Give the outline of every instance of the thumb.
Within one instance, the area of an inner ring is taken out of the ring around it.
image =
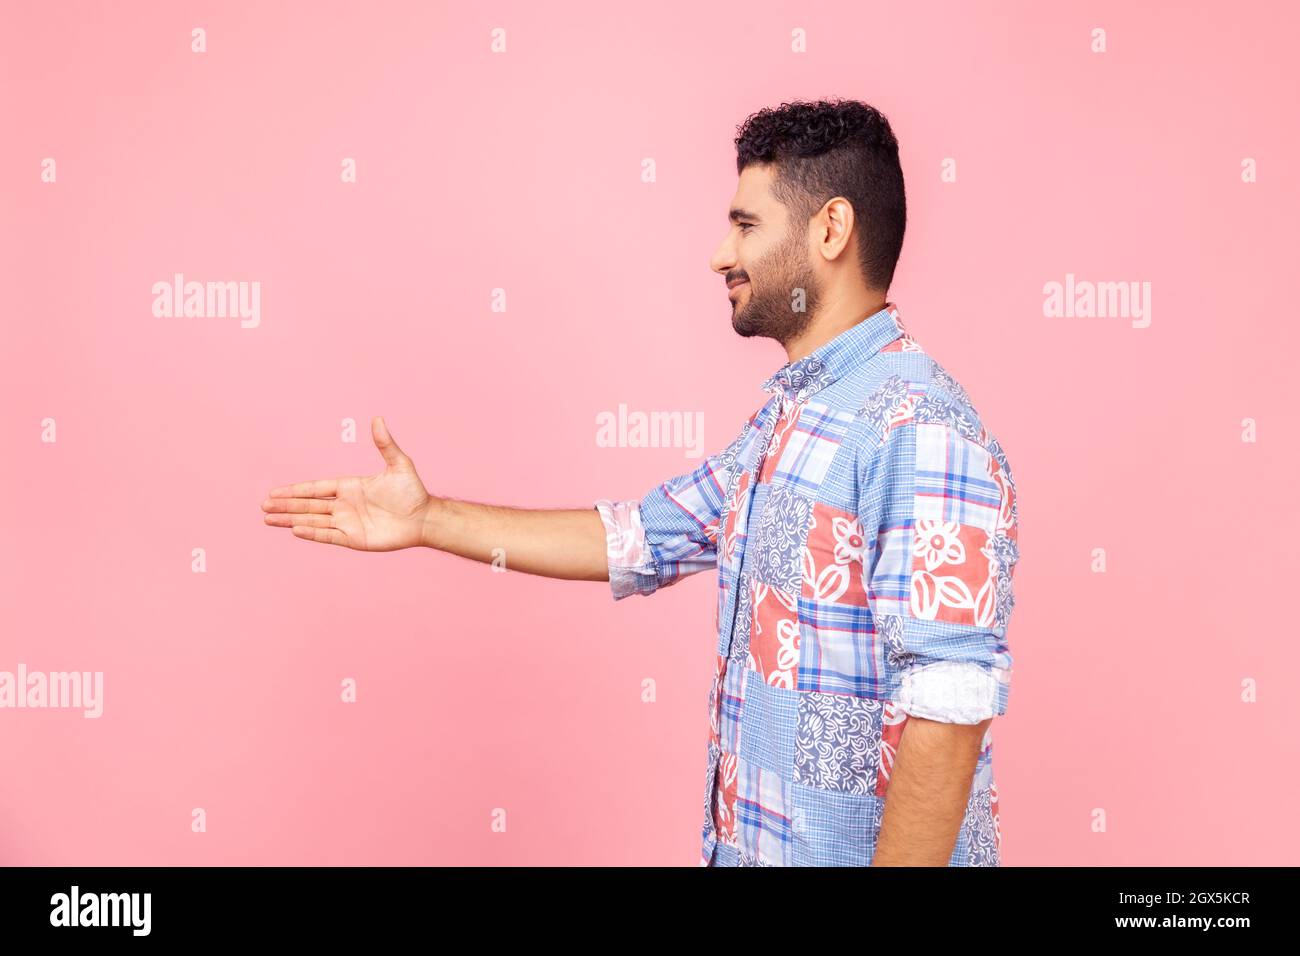
[[[395,466],[407,457],[393,439],[387,428],[382,416],[376,416],[372,421],[372,436],[376,445],[388,466]]]

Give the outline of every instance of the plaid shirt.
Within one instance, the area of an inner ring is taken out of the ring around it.
[[[970,725],[1006,712],[1012,662],[1005,634],[1013,603],[1011,576],[1018,557],[1016,493],[1010,466],[997,440],[986,430],[964,389],[904,329],[896,305],[890,303],[810,354],[781,368],[762,385],[771,395],[726,449],[633,501],[597,500],[607,535],[609,574],[614,599],[651,593],[705,569],[718,568],[717,645],[711,689],[701,865],[869,865],[874,854],[895,754],[909,716]],[[983,740],[950,866],[1000,866],[1000,829],[990,727]]]

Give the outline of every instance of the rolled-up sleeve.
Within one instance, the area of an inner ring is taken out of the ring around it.
[[[725,509],[726,496],[744,438],[755,419],[751,418],[728,448],[705,459],[698,467],[657,485],[640,499],[618,500],[603,497],[593,504],[604,523],[609,580],[614,601],[635,594],[649,595],[690,575],[717,566],[716,538]]]
[[[863,573],[873,624],[895,684],[891,695],[897,707],[909,715],[951,723],[972,724],[1006,713],[1013,660],[1006,636],[1013,605],[1012,575],[1019,555],[1015,489],[1009,466],[995,439],[981,445],[947,422],[909,420],[889,430],[862,477],[859,517],[870,542]]]
[[[657,588],[657,570],[650,553],[640,514],[640,502],[636,500],[616,501],[609,499],[600,499],[594,503],[604,524],[606,539],[606,556],[612,593],[615,600],[637,593],[650,594]]]

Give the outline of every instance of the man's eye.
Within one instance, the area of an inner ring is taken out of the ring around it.
[[[745,223],[741,223],[740,226],[742,232],[747,229],[752,227],[752,224]]]

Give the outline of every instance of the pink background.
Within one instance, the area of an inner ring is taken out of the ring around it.
[[[6,296],[0,402],[5,545],[0,552],[0,669],[104,671],[104,713],[0,709],[0,862],[8,864],[696,864],[702,815],[714,593],[709,575],[615,605],[605,584],[549,581],[425,550],[369,555],[310,543],[263,524],[260,500],[277,483],[380,470],[368,422],[381,413],[435,494],[530,507],[588,507],[597,496],[633,497],[695,464],[678,448],[598,448],[594,416],[619,408],[703,411],[707,451],[718,450],[765,397],[757,385],[786,358],[775,342],[735,337],[722,278],[708,271],[735,184],[733,131],[749,112],[795,98],[860,97],[887,113],[901,142],[911,217],[892,297],[912,333],[962,381],[1011,458],[1020,496],[1022,557],[1009,636],[1016,663],[1008,714],[994,723],[1005,865],[1296,863],[1297,629],[1287,606],[1298,568],[1295,269],[1299,150],[1296,16],[1281,4],[807,3],[450,6],[303,3],[6,4],[0,31],[0,279]],[[151,285],[179,271],[194,279],[261,281],[262,322],[153,317]],[[1081,279],[1152,282],[1152,321],[1044,317],[1042,285],[1070,272]],[[357,159],[358,183],[340,183],[342,157]],[[344,677],[360,684],[355,706],[338,701]],[[190,52],[191,27],[207,29],[208,52]],[[507,54],[489,52],[492,28],[507,29]],[[808,31],[808,53],[790,53],[792,28]],[[208,573],[190,572],[193,547],[207,549]],[[1257,159],[1258,183],[1241,183],[1242,158]],[[1089,51],[1095,26],[1107,29],[1108,53]],[[357,419],[357,444],[339,440],[342,419]],[[56,158],[57,183],[40,182],[42,158]],[[656,159],[658,182],[640,181],[641,158]],[[207,810],[207,833],[190,832],[192,808]],[[1091,572],[1092,548],[1106,549],[1108,573]],[[57,420],[57,444],[39,441],[45,417]],[[1258,703],[1240,701],[1244,678],[1258,681]],[[939,181],[944,158],[957,160],[958,182]],[[507,289],[508,312],[489,309],[495,287]],[[641,703],[644,677],[657,681],[658,702]],[[1240,440],[1246,417],[1258,421],[1258,443]],[[491,832],[495,807],[507,810],[507,833]]]

